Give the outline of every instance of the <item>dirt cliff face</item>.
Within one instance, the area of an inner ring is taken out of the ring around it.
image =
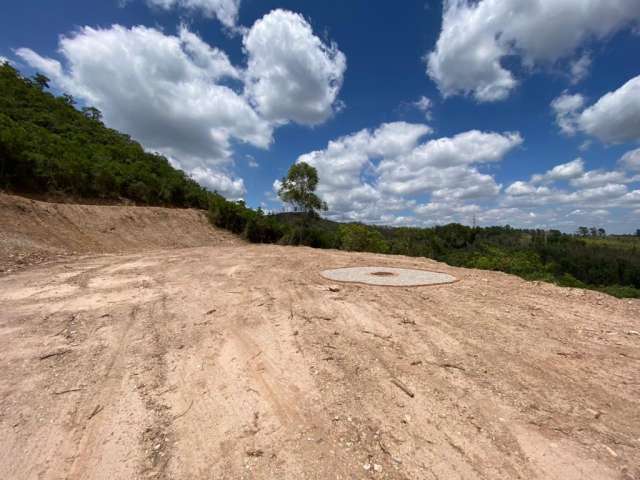
[[[237,244],[239,240],[230,233],[212,227],[208,221],[205,212],[196,210],[148,207],[85,205],[43,202],[12,195],[0,194],[0,271],[15,270],[26,266],[64,256],[81,253],[102,253],[135,252],[157,249],[192,247],[196,246]]]

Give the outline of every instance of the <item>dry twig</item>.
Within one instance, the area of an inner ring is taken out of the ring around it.
[[[413,399],[415,395],[413,391],[409,389],[406,385],[399,380],[395,378],[391,378],[391,382],[399,388],[406,394]]]
[[[42,360],[56,356],[64,355],[65,354],[71,352],[71,349],[63,349],[65,350],[60,350],[46,354],[43,355],[38,358]]]
[[[64,390],[60,391],[56,391],[52,393],[55,395],[60,395],[73,392],[81,391],[84,389],[82,388],[73,388],[71,389]]]
[[[98,404],[94,409],[90,415],[88,416],[88,420],[90,420],[103,410],[104,407],[102,405]]]
[[[180,414],[177,415],[172,419],[175,420],[182,417],[188,413],[192,407],[194,402],[194,400],[192,400],[186,410]]]

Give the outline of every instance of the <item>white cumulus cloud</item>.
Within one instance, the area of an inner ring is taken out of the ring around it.
[[[583,176],[584,172],[584,161],[580,158],[573,159],[573,161],[557,165],[543,174],[537,174],[532,176],[532,183],[546,183],[555,181],[568,180],[577,178]]]
[[[626,153],[619,159],[618,163],[621,167],[632,171],[636,171],[640,172],[640,148],[635,149]]]
[[[200,12],[206,16],[211,17],[216,17],[223,24],[228,27],[234,27],[237,21],[240,4],[240,0],[146,0],[148,5],[167,10],[175,8],[180,8]]]
[[[580,94],[571,95],[565,92],[551,102],[551,106],[556,116],[556,122],[564,134],[572,135],[579,131],[597,138],[605,143],[614,144],[640,140],[640,75],[633,78],[617,89],[604,95],[592,105],[585,108],[585,98]]]
[[[402,210],[415,208],[423,196],[429,196],[433,203],[455,205],[458,213],[465,212],[464,200],[496,197],[500,189],[493,176],[479,171],[480,164],[500,161],[508,152],[523,142],[519,134],[470,131],[451,137],[441,138],[420,143],[421,138],[432,132],[428,125],[394,122],[381,125],[373,131],[366,129],[330,142],[326,149],[312,152],[299,157],[297,161],[304,161],[318,168],[320,180],[318,192],[330,207],[329,215],[334,218],[382,223],[392,223]]]
[[[588,53],[584,53],[582,56],[572,62],[571,63],[570,70],[571,84],[575,85],[580,82],[588,75],[592,62],[592,58]]]
[[[506,99],[518,83],[513,73],[504,64],[504,59],[508,56],[518,55],[525,67],[532,67],[538,64],[547,64],[572,55],[578,48],[590,39],[602,39],[619,30],[636,25],[640,19],[640,2],[633,0],[449,0],[444,3],[442,29],[435,49],[426,56],[428,75],[434,80],[445,97],[457,94],[471,94],[480,102]],[[588,69],[587,59],[573,63],[572,73],[574,80],[584,75]]]
[[[168,35],[158,29],[140,26],[129,28],[117,25],[107,28],[82,27],[71,35],[61,37],[58,50],[63,61],[43,57],[28,48],[17,49],[15,53],[31,66],[50,77],[58,88],[101,110],[107,125],[129,134],[150,150],[162,153],[203,184],[235,198],[244,192],[243,182],[232,174],[234,143],[244,143],[259,148],[268,148],[272,142],[274,127],[290,121],[311,124],[318,124],[330,115],[338,94],[346,61],[343,54],[333,46],[327,47],[314,36],[310,26],[296,14],[277,10],[258,20],[244,39],[250,66],[247,70],[233,65],[224,51],[208,44],[183,24],[175,35]],[[266,52],[260,48],[279,38],[281,43],[273,46],[269,65],[282,74],[280,78],[257,58]],[[179,5],[189,7],[207,4],[213,7],[226,2],[183,2]],[[256,89],[265,94],[256,98]],[[167,9],[176,2],[166,2]],[[333,76],[329,63],[335,67]]]
[[[616,90],[608,93],[603,96],[593,105],[589,107],[580,114],[578,121],[581,130],[588,134],[596,137],[605,143],[620,143],[640,140],[640,75],[632,79]]]
[[[82,28],[72,36],[60,39],[59,51],[66,61],[66,69],[57,60],[45,58],[28,49],[19,49],[15,52],[30,65],[45,73],[64,90],[101,109],[108,125],[130,134],[150,150],[157,151],[179,161],[187,172],[216,167],[220,175],[225,174],[225,167],[231,161],[231,139],[264,148],[268,147],[272,139],[272,127],[254,111],[242,94],[225,85],[219,84],[219,80],[237,78],[239,74],[222,51],[207,45],[184,27],[180,29],[178,37],[167,35],[153,28],[141,27],[127,28],[117,25],[106,29]]]
[[[529,181],[518,180],[514,182],[505,189],[505,195],[501,200],[501,206],[506,207],[555,207],[562,206],[576,210],[585,211],[583,207],[589,207],[589,212],[598,207],[618,208],[637,204],[633,191],[629,191],[629,185],[640,181],[640,176],[630,176],[622,170],[586,170],[584,159],[578,158],[573,161],[557,165],[544,173],[532,175]]]
[[[551,107],[554,112],[556,117],[556,121],[562,132],[568,135],[574,135],[578,129],[577,120],[578,112],[584,107],[585,101],[584,97],[580,94],[569,94],[565,92],[561,95],[553,100],[551,104]]]
[[[506,224],[528,228],[558,228],[570,232],[582,224],[595,224],[612,230],[625,231],[635,228],[624,213],[640,208],[640,176],[631,173],[636,164],[635,151],[623,156],[618,170],[587,169],[585,159],[579,158],[556,165],[542,173],[532,175],[529,179],[516,179],[503,189],[491,165],[500,163],[524,142],[517,132],[486,132],[472,130],[449,137],[430,139],[425,137],[433,132],[427,125],[402,122],[381,124],[378,128],[361,130],[329,142],[326,148],[302,155],[297,159],[317,167],[320,179],[318,193],[329,205],[328,217],[332,219],[399,226],[404,225],[424,226],[454,222],[470,224],[474,219],[481,225]]]
[[[191,171],[191,175],[194,180],[211,190],[224,193],[228,198],[235,199],[241,199],[246,192],[243,179],[233,178],[225,174],[206,167],[196,167]]]
[[[335,44],[326,45],[314,34],[308,22],[299,14],[283,10],[274,10],[255,23],[243,38],[244,48],[248,56],[247,79],[247,91],[250,99],[264,118],[277,123],[292,121],[308,125],[315,125],[328,119],[335,111],[337,95],[341,87],[346,66],[346,57]]]
[[[426,119],[429,120],[431,119],[432,115],[431,111],[433,104],[432,100],[425,96],[421,96],[418,100],[412,103],[412,105],[424,114]]]

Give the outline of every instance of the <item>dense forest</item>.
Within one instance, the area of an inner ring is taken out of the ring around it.
[[[143,204],[207,208],[210,194],[181,171],[173,168],[163,156],[147,152],[127,135],[105,127],[98,110],[90,107],[81,111],[74,107],[74,99],[67,95],[57,97],[47,91],[48,79],[42,75],[37,75],[32,79],[24,78],[9,63],[0,65],[0,188],[23,193],[57,193],[77,197],[117,201],[126,199]]]
[[[582,228],[574,235],[563,234],[558,231],[522,230],[505,227],[474,228],[456,224],[426,228],[393,228],[331,222],[312,214],[286,214],[268,215],[260,210],[252,210],[242,202],[230,202],[218,194],[205,190],[183,172],[172,167],[165,157],[145,151],[142,146],[126,135],[105,127],[96,108],[77,109],[72,98],[67,95],[56,97],[48,91],[48,79],[40,74],[29,80],[8,64],[0,65],[0,189],[25,194],[55,193],[83,199],[195,208],[208,209],[211,223],[241,235],[251,242],[294,245],[430,257],[453,265],[504,271],[530,279],[549,281],[563,285],[597,289],[621,297],[640,297],[640,230],[637,236],[606,236],[603,230]]]

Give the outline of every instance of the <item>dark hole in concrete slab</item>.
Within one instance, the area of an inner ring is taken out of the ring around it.
[[[397,275],[396,273],[383,271],[378,271],[380,272],[374,272],[370,273],[370,275],[379,276],[393,276]]]

